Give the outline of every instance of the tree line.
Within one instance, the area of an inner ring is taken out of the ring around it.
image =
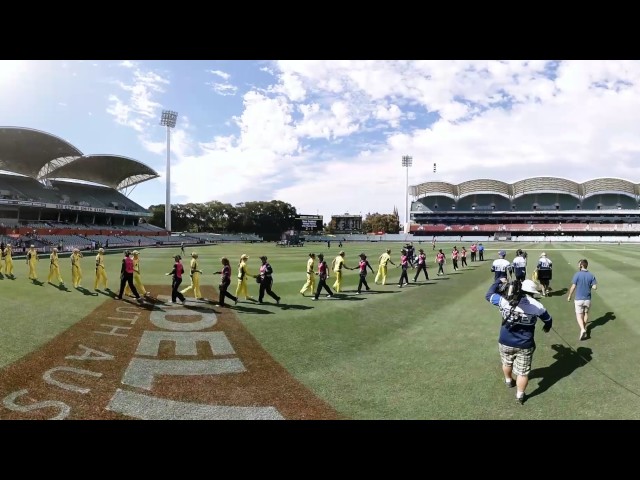
[[[250,233],[258,235],[267,240],[278,240],[285,231],[294,229],[294,220],[298,215],[296,208],[290,204],[279,200],[244,202],[233,205],[216,201],[201,203],[176,204],[171,206],[171,222],[173,231],[177,231],[197,233],[209,232],[216,233]],[[400,227],[397,216],[390,214],[383,214],[376,213],[367,215],[363,222],[363,233],[383,231],[389,233],[399,233]],[[165,228],[165,204],[159,204],[148,207],[153,216],[147,220],[149,224]],[[329,222],[325,227],[325,233],[331,233],[336,227]]]

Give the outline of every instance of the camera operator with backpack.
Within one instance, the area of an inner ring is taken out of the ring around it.
[[[552,326],[552,318],[545,308],[534,296],[538,292],[535,283],[531,280],[514,280],[508,283],[506,278],[502,277],[495,280],[486,294],[486,300],[499,308],[502,318],[498,344],[506,386],[510,388],[517,385],[516,399],[519,404],[525,404],[525,393],[531,368],[533,355],[536,348],[534,337],[536,323],[538,318],[544,322],[543,332],[548,333]],[[514,382],[512,372],[518,377]]]

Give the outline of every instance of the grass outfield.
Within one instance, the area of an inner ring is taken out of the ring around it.
[[[305,269],[308,252],[324,253],[328,264],[340,249],[318,243],[299,248],[283,248],[270,244],[217,245],[198,248],[204,284],[218,285],[219,277],[210,274],[219,269],[221,255],[229,256],[234,268],[241,253],[248,253],[250,273],[255,273],[260,263],[258,256],[266,253],[274,269],[274,291],[283,298],[279,307],[268,297],[259,309],[253,304],[239,303],[235,310],[242,322],[271,355],[303,383],[345,416],[356,419],[640,419],[640,377],[635,374],[640,358],[640,320],[635,312],[640,280],[640,250],[636,245],[490,243],[485,251],[485,260],[453,273],[448,262],[445,277],[437,277],[430,243],[421,244],[428,255],[430,282],[397,288],[400,270],[390,266],[387,286],[373,286],[374,275],[367,276],[374,292],[355,296],[358,277],[356,270],[344,274],[344,298],[315,301],[298,293],[305,280]],[[553,297],[540,299],[554,318],[554,330],[545,335],[539,325],[536,331],[537,348],[527,393],[532,395],[523,407],[516,404],[514,390],[504,387],[497,348],[500,315],[483,297],[494,278],[488,269],[498,250],[505,247],[511,260],[517,247],[527,250],[532,265],[544,249],[554,263]],[[17,280],[1,279],[3,313],[0,317],[0,367],[6,366],[50,340],[89,313],[101,302],[114,300],[93,291],[93,255],[83,259],[85,292],[61,290],[45,282],[41,287],[28,281],[25,260],[13,260]],[[586,258],[599,283],[590,315],[591,339],[581,342],[572,304],[565,297],[579,258]],[[140,249],[143,280],[146,285],[171,283],[164,273],[171,270],[173,256],[179,249]],[[379,254],[389,247],[397,264],[401,244],[345,243],[346,266],[356,266],[359,252],[366,252],[375,270]],[[107,272],[112,289],[118,288],[121,254],[107,256]],[[70,285],[70,263],[68,257],[61,259],[63,279]],[[46,281],[49,261],[45,256],[39,263],[39,280]],[[250,293],[257,297],[257,283],[249,283]],[[454,244],[437,244],[448,253]]]

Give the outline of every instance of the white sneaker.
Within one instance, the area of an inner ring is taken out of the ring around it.
[[[311,300],[313,301],[317,301],[318,299],[314,297],[312,297]]]
[[[332,298],[332,295],[328,295],[330,294],[326,295],[326,298]]]
[[[181,302],[183,306],[186,305],[186,299]]]

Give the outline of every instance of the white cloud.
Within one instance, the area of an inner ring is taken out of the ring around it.
[[[222,96],[232,96],[236,94],[238,90],[238,87],[226,81],[232,76],[228,73],[220,70],[207,70],[207,72],[215,76],[222,78],[226,82],[209,82],[206,84],[212,88],[214,92]]]
[[[169,84],[168,80],[153,71],[145,71],[135,66],[125,65],[132,69],[132,78],[127,82],[119,81],[115,82],[124,93],[124,100],[116,93],[109,95],[109,106],[106,112],[112,115],[117,123],[130,127],[142,134],[151,124],[156,125],[161,104],[154,100],[155,95],[164,92],[164,86]]]
[[[123,67],[130,68],[134,68],[136,65],[132,62],[128,60],[124,60],[126,61],[122,61],[119,65]]]
[[[233,203],[241,201],[279,199],[293,204],[302,213],[336,214],[341,213],[391,212],[395,205],[404,217],[406,170],[401,167],[401,155],[411,154],[410,185],[432,180],[458,182],[478,178],[493,178],[509,182],[532,176],[554,175],[582,181],[600,176],[621,177],[640,182],[640,61],[562,61],[554,71],[554,63],[540,61],[281,61],[259,69],[272,75],[273,81],[267,88],[250,90],[243,97],[242,111],[226,123],[238,129],[231,134],[195,139],[186,130],[175,138],[175,165],[173,175],[175,193],[193,201],[218,200]],[[158,107],[151,95],[137,97],[147,110],[134,101],[134,89],[127,100],[112,99],[113,116],[135,128],[144,128],[145,113]],[[161,146],[152,142],[146,147],[161,152]],[[157,91],[145,86],[145,91],[153,95]],[[433,174],[433,162],[437,163],[437,173]]]
[[[237,87],[229,83],[217,83],[209,83],[215,93],[224,96],[231,96],[236,94],[238,89]]]
[[[229,79],[231,75],[225,72],[218,70],[208,70],[208,72],[212,74],[222,78],[222,79],[227,80]]]

